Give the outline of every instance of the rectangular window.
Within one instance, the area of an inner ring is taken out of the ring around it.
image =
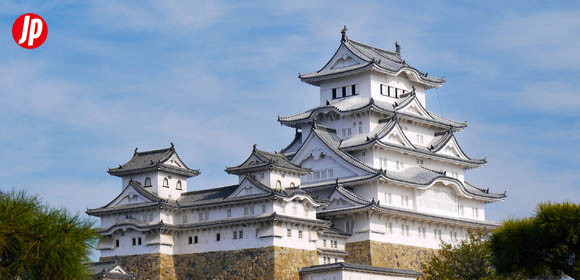
[[[216,233],[216,241],[220,241],[221,240],[221,236],[220,233]]]
[[[321,173],[321,178],[326,178],[327,172],[326,170],[322,170]]]
[[[351,88],[351,94],[353,95],[357,95],[356,90],[356,85],[352,85]]]
[[[381,95],[385,95],[386,91],[385,93],[385,86],[384,84],[380,84],[380,93]]]
[[[197,215],[199,215],[199,221],[203,221],[204,219],[203,212],[201,212]]]
[[[389,234],[392,234],[392,223],[389,223],[388,226],[388,230]]]
[[[294,206],[292,208],[292,213],[293,215],[297,215],[297,208],[298,207]]]
[[[326,247],[327,246],[326,239],[324,239],[323,242],[323,247]]]
[[[138,239],[138,245],[142,245],[142,239],[140,236]]]
[[[150,222],[153,221],[153,214],[149,214],[149,220]]]
[[[188,244],[193,244],[193,238],[194,237],[190,236],[188,238]]]
[[[363,133],[363,129],[362,125],[359,125],[358,129],[358,133],[361,134]]]
[[[319,171],[315,171],[314,174],[314,179],[320,179],[320,172]]]
[[[345,137],[346,135],[346,129],[342,129],[342,136]]]
[[[334,88],[332,90],[332,99],[336,99],[337,97],[337,90],[338,89]]]
[[[348,233],[350,233],[350,222],[346,222],[345,227],[345,231]]]
[[[243,239],[243,235],[244,237],[243,232],[244,231],[239,231],[238,235],[239,239]]]
[[[424,160],[422,159],[416,159],[417,164],[422,165],[424,164]]]
[[[262,213],[266,213],[266,205],[261,205],[262,211]]]
[[[206,211],[204,216],[205,220],[209,220],[209,211]]]
[[[342,87],[342,97],[346,97],[346,87]]]
[[[388,193],[388,200],[387,200],[389,204],[392,204],[392,194],[390,193]]]
[[[301,240],[303,237],[303,232],[302,231],[298,231],[298,236]]]
[[[143,222],[147,222],[147,215],[143,215]]]
[[[115,247],[117,247],[117,249],[120,245],[120,243],[118,239],[116,240],[115,241]]]
[[[136,238],[132,238],[132,246],[136,246]]]
[[[329,169],[328,172],[328,177],[332,178],[333,176],[333,169]]]
[[[187,216],[185,213],[182,217],[182,223],[187,223]]]
[[[395,96],[393,97],[397,98],[398,97],[400,93],[400,89],[399,88],[395,88]]]
[[[255,211],[255,206],[251,206],[250,209],[250,215],[254,215]]]
[[[291,229],[287,229],[287,237],[291,237],[292,233],[291,235]]]
[[[349,136],[353,135],[352,134],[352,129],[350,128],[347,129],[348,135]]]
[[[198,236],[194,236],[194,244],[197,244],[198,242]]]
[[[233,231],[233,239],[237,239],[237,231]]]
[[[231,209],[227,209],[227,217],[231,217]]]
[[[394,91],[392,87],[390,86],[389,85],[387,89],[388,93],[387,91],[387,96],[392,97],[393,94],[394,96]]]
[[[463,205],[459,205],[458,207],[459,215],[462,216],[464,215],[464,207]]]
[[[423,135],[417,134],[417,141],[419,144],[423,144],[424,140]]]

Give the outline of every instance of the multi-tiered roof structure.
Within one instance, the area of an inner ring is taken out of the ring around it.
[[[137,272],[152,278],[213,277],[230,277],[296,279],[299,269],[304,279],[360,273],[373,273],[380,279],[412,279],[420,275],[414,270],[444,242],[456,243],[467,237],[467,230],[474,228],[494,228],[496,224],[485,219],[485,204],[505,200],[505,193],[495,193],[467,182],[464,171],[485,165],[487,160],[468,156],[454,135],[467,127],[467,123],[447,119],[427,109],[427,90],[444,85],[444,79],[432,77],[410,65],[402,58],[399,43],[394,52],[362,44],[347,37],[345,28],[338,48],[329,61],[317,72],[298,75],[302,81],[320,88],[320,105],[297,115],[278,117],[280,124],[296,129],[294,140],[278,152],[266,152],[253,147],[249,156],[239,165],[226,168],[226,172],[238,176],[238,185],[188,192],[187,179],[200,174],[198,170],[190,169],[178,156],[173,145],[167,149],[135,153],[127,163],[108,170],[110,174],[122,178],[123,190],[113,201],[102,207],[88,210],[88,214],[100,217],[102,238],[98,246],[104,261],[114,259]],[[143,259],[148,261],[148,270],[138,265]],[[235,270],[252,268],[238,275]]]

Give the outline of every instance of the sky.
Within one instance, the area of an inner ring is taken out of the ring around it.
[[[189,191],[234,184],[238,177],[224,173],[224,167],[240,164],[248,155],[254,143],[264,150],[279,150],[292,141],[294,130],[279,124],[276,117],[302,112],[318,105],[318,88],[301,82],[296,75],[317,71],[328,61],[340,43],[340,31],[345,24],[350,39],[391,50],[396,39],[400,44],[402,55],[407,62],[432,76],[445,77],[445,86],[427,92],[427,108],[455,120],[468,122],[468,127],[457,135],[463,149],[473,158],[487,157],[488,165],[466,173],[468,181],[495,192],[508,191],[506,201],[487,205],[487,219],[495,221],[532,215],[538,202],[580,201],[580,97],[577,83],[580,77],[580,3],[570,1],[455,1],[449,2],[413,1],[178,1],[21,1],[0,0],[0,190],[23,190],[38,194],[51,206],[67,208],[83,216],[86,209],[104,206],[122,190],[120,179],[107,174],[106,169],[128,161],[135,147],[144,150],[166,148],[173,142],[180,156],[190,168],[201,169],[202,175],[189,180]],[[38,14],[48,23],[47,41],[39,49],[27,50],[16,45],[11,36],[12,24],[19,15],[30,12]]]

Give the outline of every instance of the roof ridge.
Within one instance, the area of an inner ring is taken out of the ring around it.
[[[173,150],[173,147],[169,147],[169,148],[158,149],[156,150],[152,150],[140,152],[137,151],[134,155],[134,156],[141,155],[146,155],[160,153],[165,153],[165,152]]]
[[[399,54],[395,52],[387,50],[382,48],[376,47],[360,42],[353,40],[349,38],[347,42],[351,42],[355,44],[362,45],[360,46],[371,48],[371,49],[380,51],[385,52],[391,55],[401,58],[401,61],[394,61],[397,62],[401,62],[403,61]]]
[[[182,197],[184,195],[190,195],[202,193],[211,191],[220,190],[237,186],[239,186],[239,184],[235,184],[231,185],[219,187],[206,189],[191,191],[181,193]]]

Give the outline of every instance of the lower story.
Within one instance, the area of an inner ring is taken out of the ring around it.
[[[315,250],[305,250],[274,246],[259,248],[176,255],[157,254],[129,255],[125,256],[103,257],[99,261],[108,261],[115,260],[125,269],[135,274],[137,279],[148,279],[152,280],[163,279],[271,279],[316,279],[324,275],[321,279],[332,279],[326,275],[335,275],[337,279],[342,279],[341,275],[356,273],[368,274],[371,279],[416,279],[423,263],[434,254],[436,250],[411,246],[371,241],[362,241],[346,244],[345,264],[334,265],[331,260],[326,264],[320,262],[319,252]]]

